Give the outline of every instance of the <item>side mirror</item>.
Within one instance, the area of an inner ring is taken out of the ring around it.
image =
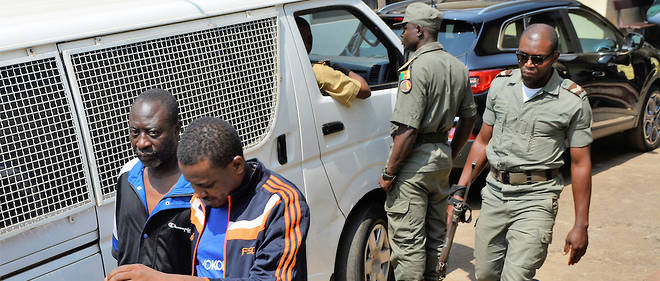
[[[597,45],[594,47],[596,53],[601,53],[614,52],[616,49],[616,43],[614,40],[610,39],[605,39],[602,41]]]
[[[633,32],[628,32],[630,33],[626,34],[625,41],[625,46],[626,46],[628,50],[636,50],[640,48],[644,43],[644,38],[642,34],[637,33]]]

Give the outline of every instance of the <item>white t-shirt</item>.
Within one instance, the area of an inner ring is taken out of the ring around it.
[[[536,89],[529,88],[522,83],[521,82],[522,88],[522,97],[524,102],[528,101],[530,99],[536,95],[542,88],[534,88]]]

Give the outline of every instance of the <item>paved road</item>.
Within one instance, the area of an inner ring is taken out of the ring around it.
[[[553,280],[660,280],[660,148],[646,153],[636,152],[625,145],[625,138],[618,135],[595,141],[592,151],[593,175],[593,186],[590,213],[590,243],[587,253],[576,266],[567,266],[568,257],[562,255],[565,236],[573,225],[574,211],[570,184],[566,186],[559,199],[559,211],[553,233],[553,241],[549,248],[548,257],[544,265],[537,273],[536,279],[540,281]],[[446,280],[452,281],[465,280],[475,280],[473,251],[474,239],[474,225],[459,225],[450,263],[450,273]],[[478,216],[479,202],[474,202],[475,215]]]

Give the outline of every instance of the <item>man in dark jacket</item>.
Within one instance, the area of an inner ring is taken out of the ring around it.
[[[292,183],[267,168],[257,160],[244,160],[240,138],[235,130],[228,122],[215,118],[205,117],[193,121],[186,129],[182,136],[177,153],[181,170],[195,191],[191,203],[193,230],[192,242],[194,246],[192,254],[192,267],[194,275],[199,277],[164,274],[141,265],[130,265],[118,267],[105,280],[307,280],[305,242],[309,225],[309,210],[303,195]]]
[[[182,174],[177,163],[176,151],[181,126],[178,107],[175,99],[169,92],[159,89],[150,89],[138,96],[131,108],[129,119],[129,137],[132,148],[137,158],[130,161],[123,167],[118,178],[115,217],[115,227],[113,233],[113,254],[119,265],[140,263],[160,271],[169,273],[190,274],[191,270],[189,255],[192,230],[190,222],[190,200],[193,190]]]

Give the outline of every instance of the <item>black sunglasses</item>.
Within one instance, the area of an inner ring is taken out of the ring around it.
[[[547,55],[530,55],[524,52],[520,51],[516,51],[516,53],[517,59],[519,64],[524,65],[531,57],[531,63],[535,65],[539,65],[543,63],[543,62],[554,54],[554,52],[551,53]]]

